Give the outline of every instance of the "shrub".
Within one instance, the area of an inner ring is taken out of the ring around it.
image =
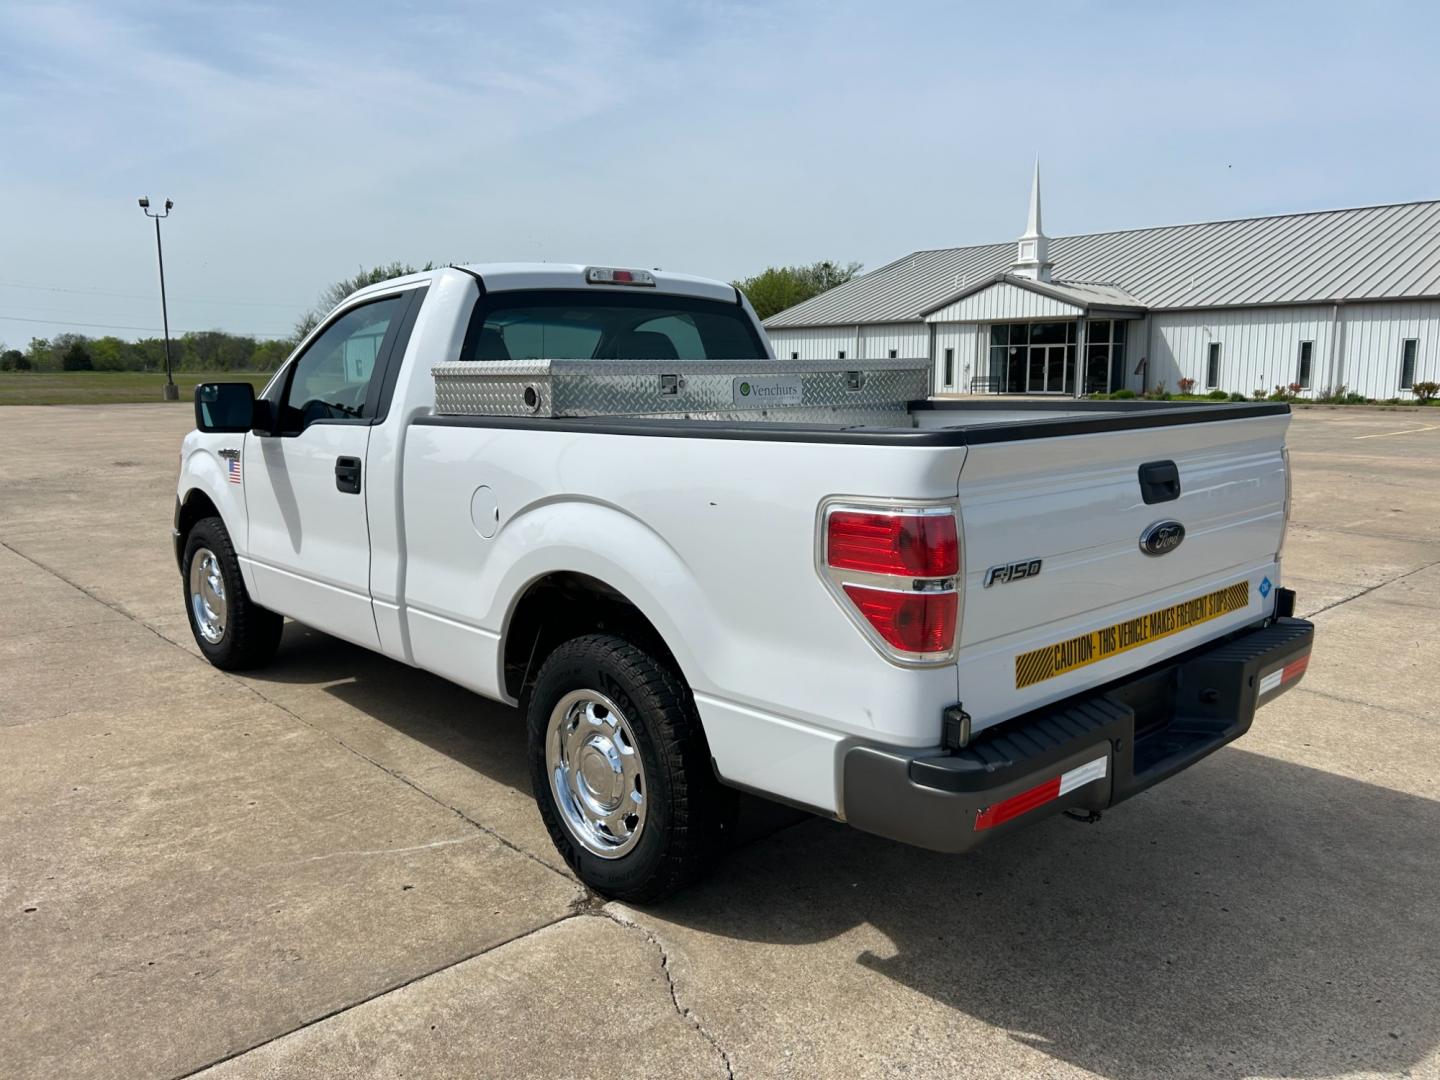
[[[62,358],[61,366],[63,371],[86,371],[93,370],[93,364],[89,353],[82,344],[76,342],[67,349]]]
[[[1162,381],[1151,388],[1142,392],[1141,397],[1148,400],[1170,400],[1171,396],[1167,390],[1166,384]]]
[[[1207,396],[1209,400],[1219,401],[1223,401],[1228,399],[1230,395],[1223,390],[1217,389],[1211,391]]]
[[[1228,395],[1228,400],[1231,402],[1243,402],[1247,400],[1244,394],[1237,392],[1233,392]]]
[[[1412,392],[1419,403],[1425,404],[1440,395],[1440,383],[1433,381],[1422,381],[1413,383]]]
[[[1127,388],[1116,391],[1109,397],[1114,400],[1125,400],[1134,399],[1136,395],[1135,391]]]
[[[1267,396],[1266,391],[1262,388],[1258,388],[1253,391],[1252,398],[1256,401],[1261,401],[1265,400]]]
[[[1181,378],[1178,382],[1180,393],[1187,395],[1192,393],[1196,384],[1195,378]]]

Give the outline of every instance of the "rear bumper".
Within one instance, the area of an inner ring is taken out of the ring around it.
[[[845,820],[860,829],[933,850],[959,853],[1064,808],[1098,812],[1179,772],[1249,730],[1256,709],[1300,681],[1311,651],[1314,624],[1300,619],[1280,618],[1139,673],[1132,679],[1092,695],[1072,699],[988,729],[959,751],[908,751],[866,746],[851,747],[843,758],[843,799]]]

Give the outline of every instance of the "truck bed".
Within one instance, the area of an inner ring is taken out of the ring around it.
[[[1146,645],[1140,655],[1153,662],[1265,616],[1273,605],[1287,496],[1283,444],[1290,409],[1286,403],[1219,403],[930,400],[908,402],[903,423],[886,426],[627,417],[420,416],[420,429],[456,437],[422,440],[439,461],[461,461],[494,441],[462,437],[463,428],[516,440],[519,457],[555,456],[565,464],[554,472],[544,499],[583,497],[633,509],[636,492],[575,467],[580,460],[632,459],[648,498],[642,518],[688,561],[701,559],[677,534],[703,509],[709,528],[695,544],[724,552],[721,563],[698,577],[731,596],[737,569],[757,575],[776,561],[768,547],[742,556],[737,540],[761,523],[811,533],[817,504],[839,492],[865,499],[954,500],[962,526],[961,614],[951,679],[978,731],[1124,673],[1138,656],[1101,650],[1087,663],[1022,679],[1014,669],[1018,658],[1189,604],[1210,604],[1213,617]],[[844,714],[860,729],[878,723],[894,739],[906,725],[875,687],[886,685],[870,667],[826,713],[827,724]],[[1191,537],[1177,556],[1151,558],[1136,547],[1147,527],[1176,518]],[[1137,481],[1137,469],[1168,466],[1178,478],[1174,492],[1152,500]],[[777,608],[768,588],[761,588],[735,616],[734,642],[758,611]],[[1035,579],[997,585],[991,571],[1019,560],[1036,567]],[[797,603],[790,610],[806,613],[784,634],[787,641],[802,639],[825,613]],[[413,478],[442,500],[442,486],[466,492],[468,480],[439,481],[433,466]],[[836,669],[842,643],[830,640],[816,655],[815,680]],[[694,505],[691,496],[719,482],[725,489]],[[459,576],[436,588],[437,597],[460,586]],[[652,439],[671,440],[672,446],[648,448]]]

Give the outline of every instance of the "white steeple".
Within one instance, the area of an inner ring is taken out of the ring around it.
[[[1048,257],[1048,239],[1043,232],[1041,220],[1041,200],[1039,163],[1037,158],[1035,164],[1026,233],[1017,241],[1017,258],[1011,272],[1017,275],[1041,281],[1051,281],[1052,264]]]

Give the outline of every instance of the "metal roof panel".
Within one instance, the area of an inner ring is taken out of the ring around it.
[[[1440,296],[1440,200],[1057,237],[1050,240],[1057,287],[1075,288],[1084,282],[1104,282],[1131,303],[1161,309],[1290,304],[1362,299],[1383,300]],[[915,252],[765,320],[769,328],[916,321],[968,286],[1011,269],[1016,246],[1011,242]]]

